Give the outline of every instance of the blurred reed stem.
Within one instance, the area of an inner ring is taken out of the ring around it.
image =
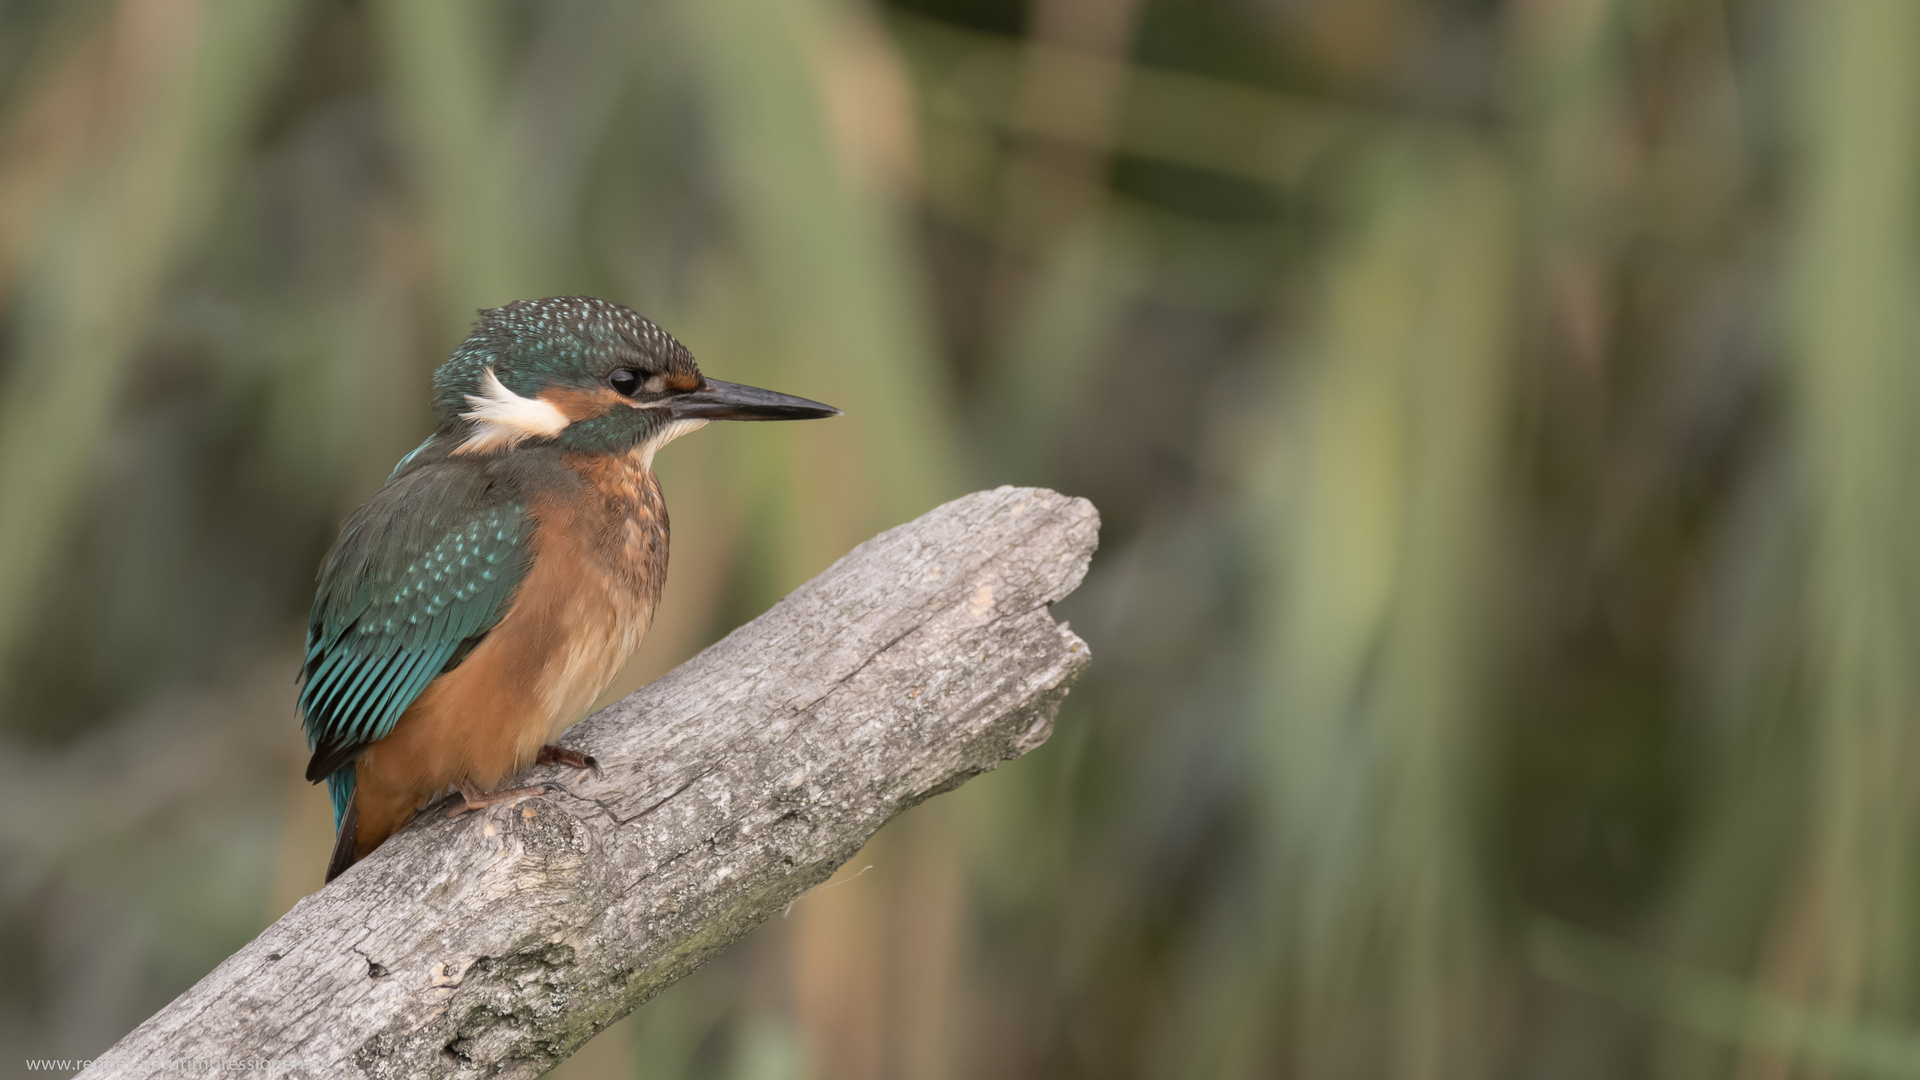
[[[381,0],[373,7],[404,150],[416,178],[414,189],[421,216],[429,226],[444,306],[445,334],[451,342],[463,337],[478,308],[498,306],[523,297],[549,295],[540,290],[546,264],[521,227],[525,216],[512,200],[510,167],[501,130],[505,95],[499,5],[492,0]]]
[[[924,303],[893,208],[862,171],[855,130],[835,127],[826,97],[839,21],[855,17],[832,0],[699,0],[676,8],[693,49],[693,70],[705,107],[759,310],[770,328],[772,356],[738,358],[747,368],[802,387],[848,414],[808,437],[815,459],[788,472],[802,493],[800,514],[813,498],[826,508],[850,491],[863,493],[867,504],[856,516],[804,525],[798,543],[817,556],[833,557],[878,525],[897,524],[959,488],[964,465],[923,314]]]
[[[1914,256],[1920,177],[1920,5],[1872,0],[1841,0],[1799,13],[1804,25],[1801,201],[1796,261],[1792,275],[1792,360],[1808,517],[1807,639],[1813,740],[1811,817],[1795,877],[1787,883],[1761,962],[1760,979],[1774,991],[1834,1014],[1913,1023],[1920,973],[1914,926],[1916,873],[1920,871],[1920,809],[1912,798],[1912,764],[1920,754],[1920,688],[1913,659],[1920,654],[1920,544],[1913,479],[1920,454],[1911,408],[1920,395],[1920,348]]]
[[[125,0],[110,11],[105,63],[95,101],[79,100],[65,122],[92,126],[96,133],[83,171],[67,186],[32,255],[10,319],[7,367],[0,385],[0,551],[0,681],[17,654],[37,592],[77,503],[88,489],[88,471],[130,382],[126,377],[170,270],[198,241],[217,204],[231,166],[279,73],[302,6],[295,0]]]
[[[1481,683],[1490,596],[1486,578],[1496,546],[1503,419],[1508,392],[1514,216],[1506,177],[1497,162],[1465,146],[1447,145],[1380,154],[1369,172],[1358,227],[1330,261],[1311,360],[1302,374],[1281,453],[1278,499],[1259,525],[1268,582],[1262,601],[1265,661],[1247,738],[1262,846],[1255,937],[1239,951],[1237,988],[1210,998],[1221,1015],[1197,1019],[1186,1076],[1440,1077],[1483,1074],[1489,1068],[1489,916],[1481,882],[1480,800],[1488,742]]]
[[[1548,917],[1536,917],[1528,933],[1527,949],[1531,965],[1541,975],[1572,988],[1617,1001],[1686,1030],[1766,1056],[1760,1060],[1776,1068],[1785,1057],[1824,1069],[1841,1068],[1849,1075],[1908,1079],[1920,1077],[1920,1032],[1815,1012],[1782,1001],[1757,990],[1753,984],[1650,955]]]
[[[931,122],[1055,143],[1082,150],[1130,154],[1291,188],[1307,181],[1310,170],[1338,152],[1386,135],[1405,134],[1447,125],[1423,118],[1372,111],[1329,99],[1293,94],[1188,72],[1128,63],[1108,55],[975,31],[896,9],[887,16],[925,88],[921,102]],[[1111,105],[1114,115],[1085,120],[1072,111],[1022,108],[1020,71],[1039,63],[1059,70],[1051,77],[1094,87],[1125,88]],[[927,196],[937,208],[986,227],[992,211],[946,186],[972,171],[929,170]]]

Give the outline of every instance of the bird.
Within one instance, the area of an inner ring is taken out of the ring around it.
[[[471,332],[432,376],[437,427],[345,521],[320,566],[296,697],[311,754],[306,780],[328,783],[337,833],[325,875],[328,882],[365,857],[435,798],[456,790],[455,813],[546,792],[554,785],[501,786],[535,763],[599,769],[594,758],[555,744],[610,683],[649,628],[667,572],[670,521],[652,462],[661,447],[715,420],[797,420],[841,415],[820,402],[705,377],[685,345],[627,306],[587,296],[518,301],[480,312]]]

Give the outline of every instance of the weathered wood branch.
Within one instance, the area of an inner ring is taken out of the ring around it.
[[[1080,583],[1097,540],[1098,517],[1090,503],[1043,490],[1004,488],[967,496],[865,543],[761,616],[656,682],[586,720],[563,740],[602,762],[601,777],[535,770],[571,790],[449,819],[431,810],[327,888],[311,896],[106,1053],[83,1076],[144,1076],[181,1059],[270,1062],[286,1076],[533,1077],[830,875],[893,815],[1043,743],[1067,686],[1090,661],[1086,646],[1046,610]]]

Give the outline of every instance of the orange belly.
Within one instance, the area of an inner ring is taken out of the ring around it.
[[[356,860],[368,853],[433,798],[462,782],[491,790],[532,764],[539,749],[577,721],[604,690],[645,635],[665,576],[669,526],[656,480],[638,459],[570,456],[568,463],[584,483],[579,489],[532,500],[531,564],[504,617],[458,667],[436,679],[404,713],[389,736],[367,747],[356,763]]]

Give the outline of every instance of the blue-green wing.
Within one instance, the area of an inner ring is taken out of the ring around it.
[[[349,519],[325,562],[310,619],[299,703],[313,755],[306,772],[309,780],[329,779],[338,823],[351,796],[353,770],[347,767],[365,746],[389,734],[405,709],[435,677],[457,664],[502,618],[526,569],[532,524],[517,488],[483,466],[444,461],[395,478]]]

